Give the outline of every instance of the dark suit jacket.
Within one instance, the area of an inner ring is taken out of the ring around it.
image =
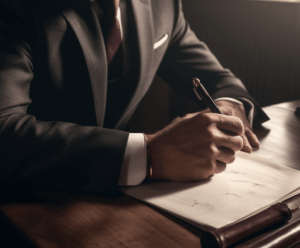
[[[98,19],[87,0],[0,0],[0,179],[2,184],[54,189],[108,193],[115,191],[129,133],[122,130],[128,122],[138,104],[147,91],[154,77],[157,73],[183,95],[194,98],[191,88],[191,77],[199,77],[213,98],[225,96],[234,97],[246,97],[256,104],[258,116],[257,123],[267,119],[254,100],[247,93],[244,86],[230,71],[223,68],[204,44],[198,40],[190,29],[183,16],[180,0],[128,0],[129,17],[129,29],[132,33],[131,44],[135,45],[131,55],[136,58],[132,66],[135,75],[126,80],[131,89],[131,98],[112,129],[103,127],[107,101],[107,66],[104,42]],[[168,38],[162,45],[154,50],[154,44],[167,34]]]

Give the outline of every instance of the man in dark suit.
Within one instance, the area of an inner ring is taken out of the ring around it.
[[[110,194],[116,191],[118,185],[135,185],[141,183],[147,175],[153,178],[176,181],[186,181],[201,180],[224,170],[226,165],[234,160],[235,152],[241,149],[248,152],[259,143],[246,117],[245,106],[253,117],[255,125],[268,119],[252,97],[248,95],[244,86],[229,70],[224,69],[203,42],[199,41],[189,27],[183,15],[180,0],[125,0],[120,3],[117,18],[122,31],[123,67],[120,75],[114,74],[108,64],[105,40],[103,35],[105,27],[101,26],[101,18],[107,14],[102,1],[94,2],[86,0],[0,0],[0,179],[2,184],[41,188]],[[176,90],[185,96],[197,101],[192,90],[191,77],[198,77],[226,115],[212,114],[207,110],[177,119],[163,130],[153,135],[130,134],[126,131],[126,127],[137,106],[147,91],[157,73]],[[147,161],[147,149],[152,161],[152,176]]]

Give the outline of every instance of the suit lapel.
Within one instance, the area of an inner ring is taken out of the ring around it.
[[[137,104],[143,97],[145,93],[148,89],[150,87],[150,83],[148,77],[149,68],[151,68],[151,64],[152,60],[153,52],[154,37],[153,34],[154,32],[150,0],[132,0],[128,1],[132,5],[133,18],[133,23],[127,24],[135,27],[138,41],[138,48],[140,67],[137,87],[129,104],[127,108],[117,124],[116,124],[115,128],[123,128],[122,123],[126,122],[126,118],[129,118],[135,109]]]
[[[76,35],[82,48],[86,61],[90,76],[95,106],[97,122],[98,126],[103,126],[106,106],[107,80],[107,64],[105,50],[105,46],[99,22],[95,12],[91,9],[89,1],[83,1],[75,0],[67,1],[59,1],[58,0],[62,15],[66,18]],[[138,41],[139,67],[140,67],[137,87],[129,104],[120,119],[114,128],[123,128],[122,123],[126,122],[135,109],[137,104],[142,98],[150,86],[148,74],[152,59],[154,42],[152,13],[150,0],[129,0],[128,3],[132,5],[133,19],[133,23],[129,23],[135,27]]]
[[[62,14],[70,24],[76,35],[82,48],[86,61],[90,77],[93,93],[97,122],[98,126],[103,126],[105,112],[107,85],[107,63],[105,51],[105,46],[102,34],[96,13],[91,8],[88,1],[75,1],[74,2],[70,1],[72,6],[63,7]]]

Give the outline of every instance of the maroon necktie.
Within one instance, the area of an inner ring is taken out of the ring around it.
[[[120,26],[117,17],[117,13],[120,0],[98,0],[101,5],[103,9],[103,15],[100,20],[102,30],[104,38],[106,48],[108,67],[108,78],[111,79],[116,78],[122,76],[123,68],[123,57],[122,40]],[[96,9],[97,12],[97,8]]]

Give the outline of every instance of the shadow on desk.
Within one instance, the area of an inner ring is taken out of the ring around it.
[[[0,231],[1,247],[5,248],[6,247],[13,247],[32,248],[36,248],[39,246],[36,246],[32,240],[24,233],[24,231],[17,226],[12,223],[7,217],[7,216],[0,211]]]
[[[121,193],[114,198],[102,198],[95,196],[84,196],[61,192],[40,192],[36,191],[11,189],[9,192],[1,192],[0,221],[0,229],[1,247],[19,247],[25,248],[29,247],[33,248],[38,247],[96,247],[89,244],[99,232],[108,227],[110,222],[117,223],[110,218],[122,212],[122,208],[129,208],[137,204],[137,202],[123,199]],[[100,239],[94,244],[99,243]]]

